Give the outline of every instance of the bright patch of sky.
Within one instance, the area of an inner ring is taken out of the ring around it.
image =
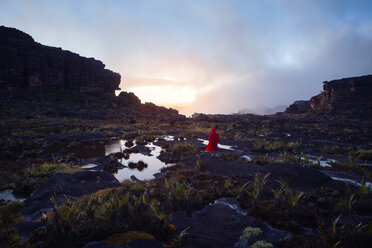
[[[200,112],[213,113],[231,113],[246,108],[257,106],[273,107],[277,105],[289,104],[295,100],[308,99],[321,91],[323,81],[345,77],[372,74],[372,0],[315,0],[311,1],[277,0],[248,1],[242,0],[219,1],[215,0],[196,1],[150,0],[127,1],[101,0],[67,1],[25,0],[0,0],[0,24],[17,28],[31,35],[37,41],[46,45],[55,46],[103,61],[109,69],[119,72],[122,76],[121,89],[134,91],[142,100],[170,106],[182,103],[184,113]]]

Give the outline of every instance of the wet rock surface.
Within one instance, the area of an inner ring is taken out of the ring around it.
[[[203,210],[194,212],[189,216],[184,212],[180,211],[173,214],[171,222],[177,227],[178,233],[186,229],[187,235],[186,234],[183,240],[183,247],[232,247],[237,243],[242,232],[247,226],[258,227],[263,231],[263,239],[275,244],[276,243],[283,239],[289,238],[291,234],[288,232],[279,230],[272,227],[251,216],[245,211],[244,211],[239,208],[235,199],[227,198],[223,198],[207,206]]]
[[[126,154],[135,153],[140,153],[148,156],[151,155],[151,150],[147,147],[143,145],[137,145],[137,146],[127,149],[124,150],[123,153],[128,153]]]

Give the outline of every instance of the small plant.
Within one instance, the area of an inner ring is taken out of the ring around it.
[[[174,238],[172,243],[174,247],[182,247],[182,241],[187,234],[188,236],[187,230],[191,227],[188,227],[184,229],[181,233],[176,236],[176,238]]]
[[[352,194],[349,199],[348,202],[348,207],[350,212],[352,211],[353,207],[354,204],[356,203],[355,194]]]
[[[290,205],[292,208],[296,207],[299,200],[304,194],[304,192],[300,191],[302,192],[294,193],[290,192],[288,195],[289,200],[290,204]]]
[[[359,150],[358,149],[357,154],[360,159],[371,160],[372,160],[372,149],[370,150]]]
[[[358,165],[356,162],[359,157],[360,156],[356,156],[358,155],[354,153],[350,153],[348,157],[348,162],[351,166],[355,167],[359,166]]]
[[[261,192],[263,189],[263,188],[267,182],[268,178],[270,175],[270,173],[266,173],[263,177],[260,177],[260,173],[256,173],[254,179],[253,186],[253,190],[248,192],[248,193],[252,199],[252,204],[253,204],[257,203]],[[248,183],[244,185],[243,186],[241,190],[247,185],[248,185]]]
[[[333,222],[332,225],[332,234],[335,235],[336,235],[337,230],[336,227],[337,229],[337,224],[341,216],[340,214]]]
[[[249,247],[252,248],[272,248],[274,247],[273,244],[270,243],[263,240],[260,240],[256,242]]]
[[[362,194],[366,195],[367,194],[372,190],[372,185],[371,183],[367,183],[365,179],[363,178],[365,177],[362,177],[360,185],[361,185],[360,191],[361,189]]]
[[[232,186],[232,184],[229,178],[228,178],[226,179],[225,179],[224,183],[224,187],[227,188],[228,188]]]
[[[317,158],[317,166],[320,167],[321,166],[321,162],[322,156],[318,157]]]
[[[167,180],[165,180],[165,185],[166,187],[169,191],[168,198],[171,199],[177,199],[175,200],[180,201],[183,199],[188,200],[190,195],[191,195],[192,189],[193,188],[189,187],[184,183],[177,181],[173,183],[172,183]]]
[[[291,153],[284,152],[281,157],[282,161],[292,163],[296,163],[296,164],[300,163],[301,159],[301,157],[302,156]]]
[[[272,190],[272,191],[274,195],[274,205],[276,206],[278,204],[279,200],[280,199],[283,192],[285,192],[285,188],[281,187],[280,188],[276,190]]]
[[[368,227],[368,225],[364,225],[361,223],[359,223],[359,224],[355,226],[356,225],[345,225],[344,228],[351,237],[352,237],[357,234],[362,232],[362,231]]]
[[[196,165],[199,167],[201,167],[202,163],[202,160],[198,154],[196,154],[197,160],[196,161]]]
[[[175,154],[181,156],[179,155],[187,156],[194,155],[198,153],[199,152],[197,148],[191,143],[179,143],[181,144],[176,144],[170,147],[169,150]]]

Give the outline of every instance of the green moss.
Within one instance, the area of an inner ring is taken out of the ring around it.
[[[358,150],[357,153],[359,159],[370,160],[372,160],[372,149],[370,150]]]
[[[180,144],[176,144],[170,147],[169,150],[175,153],[175,155],[179,155],[178,156],[182,155],[186,156],[193,155],[197,154],[199,152],[197,148],[193,144],[189,143],[178,143]]]
[[[249,247],[251,248],[272,248],[274,247],[271,243],[261,240],[254,243],[254,244]]]
[[[82,169],[78,167],[70,166],[72,165],[53,163],[43,163],[38,167],[34,166],[27,169],[26,172],[28,176],[35,177],[41,177],[49,175],[55,173],[72,174],[77,173],[82,171]]]
[[[239,238],[247,238],[249,240],[257,240],[261,239],[262,235],[262,230],[260,228],[248,227],[243,230],[243,235]]]

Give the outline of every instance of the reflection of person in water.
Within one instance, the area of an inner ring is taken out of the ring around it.
[[[206,151],[211,152],[209,151],[216,152],[217,152],[217,148],[219,139],[219,137],[218,133],[217,133],[215,128],[212,128],[212,131],[209,137],[209,142],[207,146],[206,147]]]

